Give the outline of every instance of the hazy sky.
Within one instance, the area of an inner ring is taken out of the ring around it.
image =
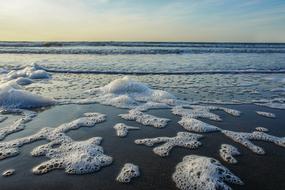
[[[63,40],[76,41],[80,40],[99,41],[180,41],[230,41],[263,42],[285,42],[285,0],[0,0],[0,41],[19,40]]]

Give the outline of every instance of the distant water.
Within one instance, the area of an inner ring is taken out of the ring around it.
[[[285,43],[201,43],[179,42],[82,42],[0,42],[0,67],[16,67],[34,62],[45,67],[51,71],[85,72],[120,73],[124,74],[133,73],[141,74],[146,73],[160,73],[164,74],[179,73],[185,74],[200,73],[256,73],[264,72],[267,73],[285,72]]]

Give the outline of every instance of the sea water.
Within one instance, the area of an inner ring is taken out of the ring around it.
[[[176,42],[63,42],[0,42],[0,73],[8,72],[13,69],[19,69],[34,62],[53,74],[53,80],[36,83],[26,86],[27,90],[52,97],[56,99],[73,98],[86,98],[81,92],[88,89],[104,85],[122,75],[133,75],[134,79],[145,83],[153,88],[167,91],[181,99],[196,103],[240,103],[273,102],[284,103],[285,85],[285,44],[281,43],[198,43]]]

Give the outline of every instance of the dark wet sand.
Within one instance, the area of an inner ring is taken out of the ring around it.
[[[234,142],[220,133],[214,133],[204,134],[205,138],[200,141],[204,144],[200,148],[193,150],[182,148],[174,148],[168,157],[162,158],[156,155],[152,151],[152,147],[148,147],[141,145],[137,145],[133,143],[135,139],[162,136],[175,136],[178,131],[184,131],[182,127],[177,124],[179,117],[173,116],[169,110],[152,110],[148,112],[154,115],[163,117],[170,118],[171,122],[163,129],[158,129],[138,124],[132,121],[125,121],[116,115],[127,112],[127,110],[94,104],[95,105],[77,105],[57,106],[42,112],[31,122],[30,122],[25,130],[8,136],[5,141],[31,134],[43,127],[55,127],[63,123],[68,122],[79,117],[85,112],[95,111],[107,114],[107,121],[99,124],[92,128],[81,128],[77,130],[66,133],[76,140],[84,140],[95,136],[99,136],[103,137],[102,145],[106,154],[112,156],[114,161],[111,165],[103,168],[98,172],[92,174],[82,175],[66,175],[63,170],[56,170],[41,176],[34,175],[31,171],[32,167],[47,159],[44,157],[31,157],[30,152],[36,146],[45,143],[45,141],[40,141],[21,147],[21,154],[16,157],[10,158],[0,161],[0,172],[12,168],[16,169],[15,175],[8,177],[4,177],[0,176],[0,190],[7,190],[17,189],[22,190],[60,190],[67,189],[71,190],[88,189],[94,189],[98,190],[105,189],[112,189],[116,190],[121,189],[140,189],[147,190],[170,189],[176,189],[175,184],[172,180],[171,177],[177,163],[186,155],[194,154],[213,157],[219,160],[225,166],[244,181],[245,185],[241,186],[229,184],[233,189],[253,189],[266,190],[285,189],[285,148],[280,147],[271,143],[263,142],[254,142],[264,148],[267,154],[263,156],[254,154],[246,148]],[[230,130],[250,132],[256,127],[262,126],[270,130],[269,134],[280,136],[285,136],[285,110],[272,109],[250,105],[237,105],[233,106],[225,106],[242,111],[241,117],[235,117],[219,111],[216,112],[222,117],[223,121],[219,122],[204,120],[221,128]],[[130,162],[140,166],[141,176],[132,180],[131,184],[120,184],[114,180],[125,162]],[[228,143],[237,147],[243,155],[237,157],[238,164],[233,165],[222,162],[218,154],[219,147],[223,143]],[[141,130],[130,131],[127,137],[123,138],[116,137],[113,125],[119,122],[123,122],[129,125],[142,127]],[[262,117],[255,113],[256,110],[274,112],[278,118],[274,119]],[[0,127],[5,126],[3,122]]]

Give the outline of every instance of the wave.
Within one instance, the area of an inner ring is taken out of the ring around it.
[[[143,71],[114,71],[108,70],[104,71],[94,70],[79,70],[61,69],[57,69],[43,68],[45,71],[53,73],[60,73],[81,74],[99,74],[120,75],[169,75],[191,75],[212,74],[272,74],[285,73],[285,69],[280,70],[218,70],[188,71],[176,71],[172,72],[166,71],[151,72]]]
[[[223,54],[228,53],[254,53],[258,54],[269,53],[285,53],[285,48],[193,48],[189,49],[177,48],[173,49],[173,48],[166,49],[160,48],[148,48],[144,49],[140,48],[135,49],[127,48],[129,49],[122,48],[96,49],[80,47],[81,48],[5,48],[1,47],[0,50],[0,54],[86,54],[109,55],[124,55],[157,54],[196,54],[215,53],[219,53]]]

